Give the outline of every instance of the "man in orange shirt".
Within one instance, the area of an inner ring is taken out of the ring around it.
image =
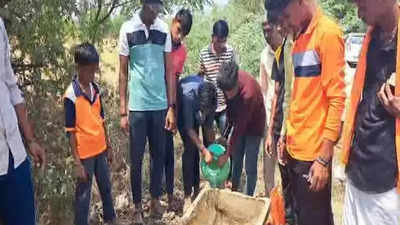
[[[286,145],[289,156],[287,165],[290,175],[290,181],[293,187],[293,196],[295,204],[295,212],[298,218],[298,223],[302,225],[330,225],[334,223],[331,206],[331,161],[333,153],[334,143],[338,140],[345,98],[344,69],[344,45],[342,37],[342,32],[338,25],[332,20],[325,16],[315,0],[266,0],[265,5],[268,12],[268,20],[276,22],[291,30],[295,35],[292,55],[295,74],[287,122]]]

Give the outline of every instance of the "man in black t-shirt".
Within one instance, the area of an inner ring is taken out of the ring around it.
[[[286,38],[284,41],[281,32],[272,24],[269,33],[270,37],[267,40],[275,52],[275,58],[272,69],[271,78],[275,81],[274,94],[272,101],[270,122],[265,142],[265,153],[271,157],[275,157],[277,153],[277,144],[279,140],[283,121],[283,106],[285,91],[285,79],[284,56],[283,49],[286,43]],[[279,167],[281,175],[282,185],[285,202],[285,207],[286,221],[288,225],[296,224],[292,204],[292,200],[290,188],[291,188],[288,176],[288,172],[285,165],[280,162]]]

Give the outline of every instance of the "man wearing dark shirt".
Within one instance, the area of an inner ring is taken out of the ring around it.
[[[269,23],[268,37],[267,41],[274,50],[275,52],[275,59],[273,63],[271,77],[274,82],[275,82],[274,93],[271,105],[271,111],[270,124],[267,133],[265,143],[265,154],[271,157],[275,157],[278,151],[277,146],[280,137],[283,121],[283,105],[285,93],[285,76],[284,55],[283,48],[287,43],[287,39],[283,40],[283,34],[277,29],[278,27]],[[296,224],[293,209],[293,202],[289,177],[289,172],[286,166],[280,160],[279,167],[281,176],[282,186],[285,203],[285,214],[287,225]],[[264,171],[265,174],[271,171]]]
[[[261,88],[255,79],[249,74],[243,71],[239,70],[238,65],[233,61],[222,64],[217,80],[218,85],[224,93],[227,103],[227,115],[228,123],[233,129],[231,137],[229,139],[227,154],[219,158],[219,163],[221,167],[227,160],[229,156],[232,156],[233,165],[232,168],[232,190],[236,192],[239,188],[243,165],[243,160],[245,155],[246,177],[246,194],[252,196],[256,187],[257,175],[257,167],[259,147],[265,129],[266,115]]]
[[[398,33],[399,10],[396,0],[377,1],[367,0],[355,0],[359,11],[359,15],[370,27],[363,45],[363,49],[361,54],[350,100],[350,107],[346,117],[344,136],[344,161],[347,165],[346,171],[348,179],[346,189],[344,213],[344,225],[366,225],[385,224],[396,225],[400,224],[400,198],[396,190],[398,183],[399,170],[396,155],[396,148],[400,147],[397,138],[396,119],[400,118],[399,108],[400,99],[394,95],[394,87],[399,85],[399,76],[396,70],[396,60],[398,56]]]
[[[199,167],[199,151],[204,157],[206,162],[211,162],[212,156],[206,147],[210,143],[214,142],[215,136],[213,129],[213,125],[215,110],[217,107],[217,91],[214,85],[209,82],[203,81],[203,77],[197,75],[194,75],[183,78],[179,83],[178,88],[178,103],[179,107],[178,120],[178,126],[184,146],[184,152],[182,158],[183,180],[185,197],[184,210],[186,210],[191,203],[192,192],[194,192],[193,198],[195,198],[199,192],[200,176]],[[199,137],[199,128],[202,127],[204,143]]]

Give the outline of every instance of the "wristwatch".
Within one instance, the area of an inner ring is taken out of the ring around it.
[[[174,103],[171,104],[170,105],[169,103],[168,108],[171,108],[175,110],[176,108],[176,104]]]

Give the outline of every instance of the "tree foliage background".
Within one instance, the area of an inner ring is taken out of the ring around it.
[[[71,50],[75,44],[86,41],[94,43],[101,52],[111,51],[111,58],[118,58],[117,41],[120,27],[140,6],[140,0],[0,0],[0,15],[5,21],[12,48],[12,64],[25,95],[31,118],[36,128],[36,135],[48,151],[49,165],[45,172],[34,170],[36,198],[39,224],[71,224],[73,216],[72,208],[74,184],[72,159],[63,127],[64,122],[62,96],[74,73],[74,68]],[[219,19],[226,19],[230,26],[230,36],[228,41],[238,54],[241,68],[258,77],[259,69],[259,56],[265,45],[260,24],[264,18],[263,0],[231,0],[225,8],[214,7],[213,0],[165,0],[165,20],[170,21],[170,14],[182,7],[190,8],[194,13],[194,23],[192,31],[185,41],[189,52],[184,74],[198,73],[199,51],[210,43],[213,23]],[[127,187],[121,184],[121,180],[127,180],[128,165],[127,160],[127,139],[119,132],[118,102],[116,86],[100,80],[105,87],[103,95],[106,104],[107,126],[118,163],[113,165],[114,177],[114,190],[117,194],[129,191]],[[345,32],[361,32],[366,29],[358,18],[355,8],[346,0],[320,0],[322,7],[342,24]],[[109,68],[107,76],[117,76],[118,65],[113,61],[106,60],[101,63]],[[94,212],[100,212],[100,206],[96,203]],[[125,212],[120,208],[119,213]],[[180,180],[179,173],[176,178]]]

